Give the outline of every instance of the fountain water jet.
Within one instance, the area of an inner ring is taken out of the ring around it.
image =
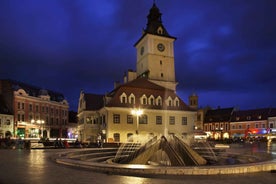
[[[163,136],[159,138],[156,136],[144,144],[140,143],[128,143],[122,146],[119,150],[114,160],[115,163],[124,164],[133,164],[154,165],[177,166],[193,166],[204,165],[208,162],[190,147],[183,141],[179,138],[173,135],[167,137]]]

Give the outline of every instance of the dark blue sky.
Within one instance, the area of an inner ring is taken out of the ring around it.
[[[76,111],[81,88],[88,93],[96,93],[103,94],[113,89],[113,81],[122,80],[124,72],[130,69],[135,69],[136,51],[133,45],[141,37],[142,29],[146,27],[148,13],[153,4],[152,0],[115,0],[0,0],[0,79],[8,78],[63,93],[70,104],[70,109]],[[242,109],[248,109],[266,107],[276,107],[276,0],[157,0],[156,3],[162,14],[163,23],[170,35],[177,37],[175,44],[175,56],[176,78],[179,83],[176,91],[184,101],[188,102],[187,97],[194,92],[198,93],[200,106],[225,107],[238,107]]]

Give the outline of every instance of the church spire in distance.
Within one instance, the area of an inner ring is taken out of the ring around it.
[[[147,17],[148,21],[147,22],[147,26],[145,30],[144,28],[144,33],[147,33],[155,35],[163,36],[167,37],[171,37],[167,31],[162,23],[162,19],[161,18],[162,14],[159,9],[156,5],[155,0],[154,0],[152,8],[151,8]]]

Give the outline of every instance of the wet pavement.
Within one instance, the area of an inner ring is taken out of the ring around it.
[[[113,175],[94,172],[88,170],[61,165],[54,162],[50,157],[58,152],[66,150],[62,149],[42,149],[22,150],[0,149],[0,184],[28,184],[32,183],[45,184],[56,184],[65,183],[84,184],[89,183],[98,184],[102,183],[109,184],[109,183],[116,184],[127,184],[131,183],[140,184],[164,184],[168,183],[173,184],[181,183],[190,184],[222,184],[220,183],[229,184],[236,184],[240,183],[245,184],[275,184],[276,180],[276,173],[272,172],[267,172],[247,174],[220,175],[210,176],[170,176],[154,178],[155,177],[150,178],[127,176]],[[273,154],[273,158],[276,159],[276,143],[272,144],[268,150]],[[257,147],[253,149],[259,149]],[[259,151],[265,151],[264,149]]]

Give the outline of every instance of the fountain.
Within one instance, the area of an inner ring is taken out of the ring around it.
[[[125,164],[139,164],[150,165],[173,166],[195,166],[204,165],[208,162],[195,151],[189,147],[186,143],[179,138],[173,135],[168,136],[170,137],[161,136],[158,140],[157,135],[144,144],[140,143],[131,143],[123,144],[120,148],[114,159],[114,163]]]
[[[96,148],[70,151],[59,153],[55,160],[58,163],[73,166],[79,168],[81,167],[95,171],[113,174],[142,176],[165,175],[206,175],[229,174],[241,174],[257,172],[272,171],[276,170],[275,160],[270,157],[273,150],[267,152],[263,152],[264,147],[258,151],[254,151],[254,145],[246,145],[241,149],[238,144],[228,149],[218,149],[208,143],[210,142],[195,142],[177,137],[173,135],[147,138],[137,134],[134,142],[129,142],[122,145],[118,148]],[[255,145],[259,149],[259,145]]]

